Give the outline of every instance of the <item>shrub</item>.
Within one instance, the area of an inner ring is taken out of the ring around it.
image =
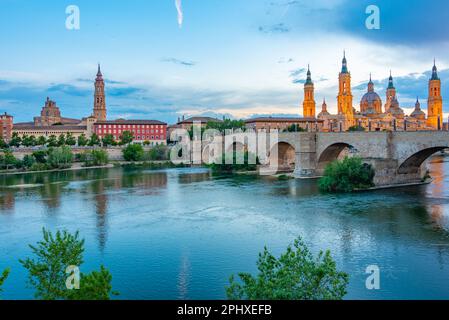
[[[326,166],[324,175],[319,182],[319,187],[322,192],[351,192],[357,189],[366,189],[374,186],[373,180],[375,173],[371,165],[364,164],[361,158],[357,157],[346,157],[341,161],[337,160]]]
[[[167,146],[163,145],[158,145],[154,147],[148,152],[148,160],[153,161],[159,161],[168,160],[169,151]]]
[[[35,158],[36,162],[41,163],[45,163],[47,162],[47,158],[48,154],[47,151],[41,150],[31,153],[33,154],[31,155]]]
[[[48,160],[47,160],[50,167],[54,169],[63,169],[70,168],[72,164],[73,159],[73,155],[71,150],[70,147],[64,146],[56,148],[55,148],[49,151]]]
[[[105,165],[109,162],[108,153],[104,150],[99,149],[97,150],[92,150],[92,151],[81,154],[79,156],[80,161],[83,162],[86,167],[93,166],[100,166]]]
[[[2,274],[0,276],[0,294],[3,290],[2,289],[2,287],[8,276],[10,272],[10,269],[5,269],[7,270],[4,270]]]
[[[26,168],[28,168],[32,167],[32,165],[36,163],[36,162],[35,158],[31,155],[25,155],[22,162],[23,162],[23,166]]]
[[[29,171],[45,171],[49,169],[48,165],[44,163],[34,163],[29,169]]]
[[[349,276],[345,273],[337,270],[336,263],[332,258],[329,251],[320,252],[316,258],[299,237],[293,245],[288,247],[286,252],[281,255],[279,259],[275,257],[265,248],[263,253],[259,254],[257,265],[259,273],[255,277],[250,274],[244,273],[239,274],[240,282],[236,282],[233,275],[230,279],[230,286],[226,288],[227,298],[234,300],[341,300],[347,293],[346,288],[349,281]]]
[[[142,146],[138,144],[131,144],[129,145],[123,149],[123,155],[125,160],[128,161],[139,161],[143,160],[144,156],[144,150]]]
[[[215,163],[209,165],[213,172],[220,173],[228,173],[246,171],[255,171],[257,168],[258,160],[256,157],[256,164],[249,164],[250,155],[247,151],[241,152],[234,151],[231,153],[224,153],[220,159]],[[239,164],[237,162],[238,159],[242,159],[243,156],[243,163]]]

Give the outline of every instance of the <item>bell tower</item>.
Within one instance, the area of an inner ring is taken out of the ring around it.
[[[107,117],[106,103],[105,98],[105,85],[101,71],[100,64],[98,66],[98,70],[95,82],[94,104],[93,115],[97,120],[98,121],[106,121]]]
[[[352,120],[354,115],[353,108],[353,97],[351,89],[351,75],[348,69],[347,65],[347,61],[344,52],[344,57],[342,61],[342,69],[339,75],[339,94],[337,98],[338,102],[338,111],[339,115],[343,115],[347,120]]]
[[[438,75],[437,68],[434,60],[434,65],[432,71],[432,76],[429,82],[428,105],[428,114],[427,125],[437,130],[443,128],[443,102],[441,94],[441,81]]]
[[[309,65],[307,75],[307,79],[304,85],[304,93],[303,112],[303,116],[306,118],[315,118],[316,112],[316,103],[314,99],[314,85],[311,78],[310,66]]]

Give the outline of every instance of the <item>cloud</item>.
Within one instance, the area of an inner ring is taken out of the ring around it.
[[[258,28],[259,32],[267,34],[271,34],[286,33],[290,32],[291,29],[283,23],[279,23],[277,24],[266,26],[261,26]]]
[[[183,22],[183,17],[182,4],[181,0],[175,0],[175,5],[177,10],[178,16],[178,24],[181,29]]]
[[[161,60],[164,62],[171,63],[179,65],[191,67],[196,65],[196,62],[191,61],[181,60],[176,58],[172,58],[172,57],[170,58],[165,58]]]

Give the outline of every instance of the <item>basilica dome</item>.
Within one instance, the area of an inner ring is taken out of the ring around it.
[[[365,93],[361,100],[360,105],[360,109],[362,114],[367,115],[374,116],[374,115],[382,113],[382,101],[380,97],[374,90],[374,84],[371,79],[370,75],[370,80],[368,84],[368,89],[367,93]]]

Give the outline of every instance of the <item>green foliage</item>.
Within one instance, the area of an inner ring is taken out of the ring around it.
[[[92,134],[92,135],[88,143],[89,146],[100,146],[101,142],[99,138],[96,134]]]
[[[100,271],[94,271],[89,274],[81,274],[80,279],[80,289],[67,291],[66,300],[110,300],[110,295],[117,295],[118,293],[112,292],[112,276],[108,269],[101,265]]]
[[[253,171],[257,170],[258,159],[256,157],[256,164],[249,164],[250,154],[246,151],[244,152],[234,151],[230,153],[224,153],[218,161],[209,165],[214,173],[227,173],[247,171]],[[237,161],[243,158],[244,162],[238,165]]]
[[[61,134],[58,138],[58,146],[62,146],[66,145],[66,139],[64,134]]]
[[[35,146],[37,143],[36,137],[34,135],[30,136],[24,135],[22,138],[22,145],[26,147],[28,147]]]
[[[79,238],[79,233],[72,234],[66,231],[61,232],[57,231],[55,235],[43,228],[43,240],[39,241],[36,246],[30,245],[33,254],[33,258],[28,258],[19,261],[28,271],[28,284],[35,289],[35,296],[37,299],[50,300],[109,300],[112,293],[112,277],[109,271],[101,265],[100,271],[94,271],[89,274],[80,274],[80,290],[69,290],[66,286],[66,282],[68,275],[66,272],[67,267],[72,266],[80,267],[83,262],[84,244],[84,240]]]
[[[28,271],[28,284],[35,289],[35,296],[37,299],[52,300],[64,299],[68,291],[65,284],[67,276],[65,272],[68,266],[80,266],[83,262],[84,240],[79,239],[79,233],[77,232],[73,235],[66,231],[60,232],[58,230],[54,236],[50,231],[43,229],[43,240],[39,241],[36,245],[29,245],[34,257],[19,261]]]
[[[31,155],[25,155],[22,162],[24,167],[27,168],[31,168],[36,162],[35,158]]]
[[[57,147],[58,145],[58,141],[55,135],[51,135],[51,137],[50,135],[47,141],[47,145],[50,147]]]
[[[163,145],[158,145],[154,147],[148,152],[148,160],[153,161],[161,161],[168,160],[169,154],[169,150],[167,146]]]
[[[70,168],[72,164],[73,160],[73,155],[70,147],[66,146],[61,146],[63,147],[60,147],[49,150],[48,158],[47,161],[50,167],[54,169],[63,169]]]
[[[84,166],[88,167],[93,166],[100,166],[105,165],[109,163],[109,159],[108,154],[105,150],[99,149],[95,149],[97,150],[88,151],[78,155],[78,161],[83,162],[84,162]]]
[[[348,129],[349,132],[360,132],[358,131],[362,132],[367,130],[363,127],[358,125],[354,125],[356,126],[352,126],[349,128]]]
[[[88,139],[87,139],[85,134],[81,134],[78,138],[77,142],[78,146],[85,146],[89,143]]]
[[[71,133],[67,133],[65,140],[66,145],[71,146],[75,146],[77,141],[76,140]]]
[[[41,150],[40,150],[32,153],[32,155],[38,163],[45,163],[47,162],[47,158],[48,154],[47,151]]]
[[[49,166],[47,164],[43,163],[35,163],[27,170],[32,171],[44,171],[49,170]]]
[[[345,273],[337,270],[335,261],[332,258],[329,251],[321,252],[315,258],[301,238],[298,238],[293,245],[288,247],[286,252],[281,255],[279,259],[275,257],[265,248],[263,253],[259,253],[259,258],[257,263],[258,273],[255,277],[247,273],[239,273],[240,282],[236,281],[234,275],[230,279],[230,286],[226,288],[227,298],[234,300],[341,300],[347,293],[346,288],[349,281],[349,276]]]
[[[9,147],[9,145],[3,140],[5,139],[0,138],[0,149],[4,149]]]
[[[285,132],[306,132],[306,129],[305,129],[301,127],[297,124],[294,124],[288,127],[288,128],[283,131]]]
[[[14,132],[12,135],[11,139],[9,143],[10,146],[16,147],[20,147],[21,143],[22,145],[22,140],[19,136],[17,132]]]
[[[37,139],[36,144],[36,145],[41,146],[45,146],[47,142],[47,138],[46,140],[45,136],[41,136]]]
[[[233,130],[239,129],[244,130],[245,128],[245,121],[243,120],[238,120],[224,119],[224,121],[222,122],[214,122],[212,121],[207,123],[206,128],[207,129],[215,129],[220,131],[221,132],[225,132],[225,130],[230,129],[235,129]]]
[[[144,150],[142,146],[138,144],[131,144],[129,145],[123,149],[123,155],[125,160],[128,161],[142,161],[144,158]]]
[[[108,146],[115,146],[117,144],[115,140],[113,135],[112,134],[108,134],[104,136],[102,140],[103,146],[107,147]]]
[[[4,270],[2,274],[0,276],[0,293],[4,292],[3,291],[2,287],[4,283],[8,277],[10,272],[10,271],[9,267],[8,269]]]
[[[337,160],[327,165],[325,169],[324,177],[319,180],[319,189],[324,192],[351,192],[357,189],[366,189],[374,186],[373,180],[374,178],[375,172],[371,165],[364,164],[361,158],[357,157],[346,157],[341,161]]]
[[[123,145],[127,145],[133,142],[134,138],[133,134],[129,131],[124,131],[120,137],[120,144]]]
[[[22,166],[22,161],[21,161],[14,157],[13,153],[11,151],[7,150],[5,150],[3,155],[0,155],[0,168],[3,169],[9,170],[10,169],[17,168],[21,168]]]

